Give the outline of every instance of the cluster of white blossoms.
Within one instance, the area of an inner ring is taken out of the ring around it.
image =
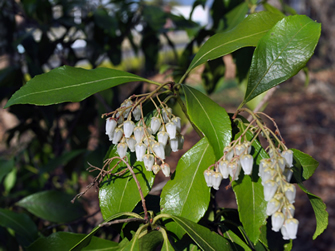
[[[106,119],[106,133],[113,144],[117,144],[117,152],[120,158],[124,158],[129,148],[129,152],[135,152],[137,161],[143,161],[147,171],[152,171],[156,174],[161,170],[166,177],[170,177],[170,166],[164,162],[166,156],[170,155],[171,152],[176,152],[183,148],[184,138],[180,133],[181,131],[181,119],[178,117],[172,114],[172,109],[162,102],[160,108],[155,103],[156,111],[156,115],[151,118],[150,125],[146,125],[142,109],[142,102],[133,102],[130,97],[122,103],[120,108],[113,112],[112,111],[113,116]]]
[[[264,188],[264,199],[267,203],[266,214],[271,217],[272,225],[272,230],[277,232],[281,231],[284,240],[295,239],[298,227],[298,220],[294,218],[295,207],[292,205],[295,201],[296,189],[294,185],[290,183],[293,172],[291,169],[293,165],[293,151],[287,149],[282,139],[281,142],[271,130],[257,121],[257,126],[251,126],[251,123],[238,139],[231,142],[229,146],[225,147],[223,156],[214,164],[209,167],[204,172],[205,179],[208,187],[212,187],[218,190],[222,180],[231,177],[231,181],[238,180],[242,169],[245,175],[251,175],[253,170],[254,162],[253,156],[250,154],[252,149],[252,142],[247,141],[245,135],[248,129],[257,136],[262,132],[269,143],[268,152],[270,158],[260,160],[258,176],[261,178],[261,183]],[[274,145],[269,135],[272,135],[278,143],[278,148]],[[245,140],[242,142],[242,137]]]

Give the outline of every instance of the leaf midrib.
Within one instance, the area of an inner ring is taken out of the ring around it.
[[[28,235],[30,240],[31,235],[30,237],[30,232],[26,230],[26,228],[18,222],[9,217],[5,214],[0,211],[0,215],[1,214],[8,219],[13,222],[24,230],[24,233],[25,231]]]

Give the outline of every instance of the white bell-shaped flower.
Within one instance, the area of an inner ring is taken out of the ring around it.
[[[153,174],[157,174],[160,170],[160,166],[156,164],[154,166],[153,164],[152,171],[155,173]]]
[[[227,179],[229,176],[228,163],[230,163],[226,160],[221,160],[218,165],[219,170],[221,173],[224,179]]]
[[[272,224],[272,230],[276,232],[278,232],[282,227],[285,219],[283,213],[279,212],[274,212],[276,213],[272,214],[271,220]]]
[[[118,144],[117,149],[118,155],[119,153],[120,158],[124,158],[126,156],[127,150],[127,144],[123,142],[122,142]]]
[[[135,147],[136,141],[134,137],[135,136],[132,136],[128,138],[127,137],[126,142],[127,144],[129,149],[130,149],[131,152],[135,152]]]
[[[272,161],[271,163],[271,159],[261,159],[259,166],[259,171],[258,173],[259,177],[262,177],[265,169],[269,168],[270,166],[271,168]]]
[[[133,103],[130,99],[128,99],[124,101],[121,105],[122,108],[128,108],[124,110],[123,114],[124,118],[127,118],[131,109],[131,107]]]
[[[120,125],[124,122],[124,120],[123,113],[121,112],[117,112],[116,114],[117,124]]]
[[[171,145],[172,152],[177,152],[178,150],[178,139],[176,138],[174,139],[170,139],[169,143],[170,141],[170,147]]]
[[[285,226],[287,231],[287,235],[289,239],[296,239],[297,229],[298,231],[298,225],[299,223],[297,219],[293,218],[288,218],[290,219],[286,219],[284,225]]]
[[[285,168],[284,172],[283,173],[284,177],[285,176],[287,182],[290,182],[293,175],[293,173],[292,169],[288,168]]]
[[[142,141],[142,139],[144,135],[144,131],[143,127],[139,126],[138,126],[134,128],[134,136],[137,143],[143,142]]]
[[[123,125],[123,129],[125,137],[125,138],[129,138],[132,134],[134,130],[135,126],[134,122],[129,120],[128,120],[124,122]]]
[[[165,177],[169,177],[170,175],[170,168],[169,164],[164,162],[164,163],[161,164],[161,169],[163,173],[165,176]]]
[[[114,132],[113,140],[112,142],[113,144],[117,144],[121,139],[123,135],[123,130],[120,128],[116,128]]]
[[[219,187],[223,178],[221,173],[219,172],[213,172],[212,175],[212,183],[213,187],[215,190],[219,190]]]
[[[291,238],[289,238],[287,230],[285,225],[283,225],[281,229],[281,233],[283,237],[284,240],[288,240]]]
[[[141,110],[140,106],[138,106],[134,108],[132,112],[132,113],[134,117],[135,121],[139,121],[141,118]]]
[[[169,135],[170,139],[175,139],[176,137],[176,125],[172,122],[170,122],[166,124],[166,128],[167,132]]]
[[[282,209],[282,213],[284,214],[285,218],[287,218],[294,217],[295,209],[294,205],[293,204],[289,204],[289,205],[286,206],[286,204]]]
[[[289,184],[285,184],[284,188],[284,192],[286,197],[291,204],[295,202],[296,193],[296,189],[294,185],[287,183]]]
[[[170,120],[176,125],[176,128],[177,132],[181,132],[181,121],[180,117],[175,117]]]
[[[251,175],[253,166],[253,161],[254,161],[252,156],[249,154],[244,154],[246,155],[242,155],[240,159],[240,162],[245,175]]]
[[[117,125],[117,122],[112,118],[107,118],[106,123],[105,130],[106,128],[106,135],[110,136],[109,137],[109,140],[112,141],[115,129]]]
[[[224,149],[224,153],[226,154],[225,157],[226,160],[229,161],[233,158],[234,154],[234,149],[232,147],[226,146]]]
[[[234,149],[235,153],[235,156],[238,156],[242,154],[246,149],[244,145],[242,144],[237,144]]]
[[[166,146],[169,136],[167,132],[163,131],[159,131],[161,132],[158,132],[157,136],[158,142],[164,144],[162,145]]]
[[[263,175],[261,176],[262,182],[263,186],[265,182],[272,179],[274,176],[276,172],[274,169],[270,168],[266,168],[263,172]]]
[[[247,141],[246,140],[243,144],[245,148],[246,150],[247,148],[247,153],[250,154],[252,146],[251,147],[251,142]]]
[[[167,123],[169,120],[171,115],[170,114],[172,113],[172,109],[170,108],[163,108],[162,111],[162,115],[164,123]]]
[[[285,150],[281,153],[282,157],[286,160],[286,167],[290,168],[293,167],[293,151],[291,150]]]
[[[204,172],[204,175],[206,183],[208,187],[212,187],[213,185],[212,179],[212,175],[214,172],[215,171],[206,169]]]
[[[143,159],[144,165],[147,171],[152,171],[152,169],[154,162],[154,156],[150,154],[145,154],[143,157]]]
[[[137,161],[143,161],[143,156],[144,156],[147,149],[147,146],[145,144],[141,143],[137,143],[135,146],[135,150]]]
[[[146,130],[149,135],[153,135],[153,132],[151,128],[147,127]]]
[[[286,163],[286,161],[283,157],[279,157],[275,159],[277,160],[276,161],[280,168],[282,172],[284,171]]]
[[[176,136],[178,140],[178,150],[182,150],[183,149],[184,141],[184,136],[180,134]]]
[[[269,217],[270,216],[276,212],[280,207],[281,204],[277,199],[273,198],[268,202],[267,206],[266,213]]]
[[[156,143],[152,146],[152,148],[157,157],[161,158],[163,161],[165,158],[165,152],[164,145],[161,143],[158,142]]]
[[[151,134],[156,134],[159,129],[161,125],[161,120],[157,117],[152,117],[151,120],[150,127],[153,133]]]
[[[171,147],[170,142],[168,142],[165,147],[165,156],[170,156],[170,155],[172,151]]]
[[[266,180],[268,181],[264,182],[264,200],[266,201],[270,201],[273,197],[276,192],[276,191],[278,187],[278,185],[275,181],[271,180]]]
[[[240,171],[240,165],[238,165],[237,161],[233,160],[235,161],[230,161],[228,165],[228,169],[229,173],[233,180],[238,180],[238,178]]]
[[[268,152],[269,155],[271,159],[275,158],[276,156],[280,155],[280,149],[274,148],[276,149],[270,148]]]

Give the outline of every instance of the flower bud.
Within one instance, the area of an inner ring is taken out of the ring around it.
[[[276,212],[280,207],[281,204],[277,199],[273,198],[268,202],[267,206],[266,213],[269,217],[270,216]]]
[[[149,154],[145,154],[143,157],[143,159],[144,165],[147,171],[152,171],[152,168],[154,163],[154,159],[153,155]]]
[[[204,175],[206,183],[208,187],[212,187],[213,186],[212,177],[212,173],[215,173],[213,172],[215,171],[211,170],[206,169],[204,172]]]
[[[120,128],[116,128],[114,132],[113,141],[112,143],[115,144],[117,144],[121,139],[123,135],[123,130]]]
[[[157,136],[158,142],[164,144],[162,145],[166,146],[169,136],[167,132],[163,131],[159,131],[161,132],[158,132]]]
[[[229,161],[233,158],[234,153],[234,149],[228,146],[224,148],[224,151],[226,155],[225,154],[225,158],[228,162]]]
[[[261,177],[262,181],[262,185],[263,184],[267,181],[272,179],[274,176],[276,171],[275,170],[270,168],[266,168],[263,172],[263,176]]]
[[[283,154],[281,154],[284,159],[285,159],[286,163],[286,167],[291,168],[293,165],[293,151],[291,150],[286,150],[281,153]]]
[[[131,152],[135,152],[135,147],[136,141],[134,137],[134,136],[127,138],[126,141],[127,144],[129,149],[130,149]]]
[[[164,163],[161,164],[161,169],[163,173],[165,176],[165,177],[169,177],[170,175],[170,168],[169,164],[164,162]]]
[[[245,175],[251,175],[252,171],[253,163],[253,157],[249,154],[244,154],[246,155],[242,155],[240,159],[240,162]]]
[[[151,124],[150,124],[151,126],[152,134],[156,134],[159,129],[161,125],[161,120],[157,117],[152,117],[151,120]]]
[[[134,130],[135,126],[134,122],[132,121],[128,120],[124,122],[123,125],[123,129],[125,136],[125,138],[129,138],[132,134]]]
[[[139,121],[141,118],[141,111],[140,106],[138,106],[134,108],[132,114],[133,112],[133,114],[135,121]]]
[[[287,230],[285,225],[283,225],[281,229],[281,232],[284,240],[288,240],[291,238],[289,238]]]
[[[221,183],[222,179],[223,178],[221,173],[219,172],[213,172],[212,175],[212,183],[213,187],[215,190],[219,190],[219,187]]]
[[[163,108],[162,111],[162,115],[164,123],[167,123],[169,120],[171,112],[172,114],[172,109],[170,108]]]
[[[226,160],[221,160],[219,163],[218,167],[224,179],[227,179],[229,175],[228,165],[228,161]]]
[[[157,157],[161,158],[163,161],[165,158],[165,152],[164,145],[161,143],[157,143],[159,142],[155,143],[152,147],[153,150]]]
[[[271,218],[272,224],[272,230],[276,232],[278,232],[281,228],[283,225],[284,221],[284,217],[283,213],[279,212],[275,212],[274,215],[273,213]]]
[[[137,161],[143,161],[143,157],[145,154],[147,148],[145,144],[141,143],[137,143],[135,146],[135,150]]]
[[[178,139],[176,138],[174,139],[170,139],[170,145],[173,152],[177,152],[178,150]]]
[[[235,153],[236,155],[234,156],[238,156],[242,154],[246,149],[244,145],[242,144],[237,144],[235,147]]]
[[[247,141],[246,140],[243,144],[245,148],[246,150],[247,148],[247,153],[250,154],[251,150],[251,142]]]
[[[296,239],[297,229],[298,231],[298,225],[299,223],[297,219],[293,218],[288,218],[290,219],[285,220],[284,226],[285,226],[287,231],[287,235],[289,239]]]
[[[166,128],[167,132],[169,135],[170,139],[175,139],[176,137],[176,125],[172,122],[170,122],[166,124]]]
[[[295,202],[296,190],[295,186],[292,184],[288,184],[290,183],[286,184],[285,184],[284,188],[284,192],[286,197],[291,204]]]
[[[152,171],[155,173],[153,174],[157,174],[160,170],[160,166],[156,164],[154,166],[153,164]]]
[[[137,143],[143,142],[142,141],[142,139],[144,135],[144,131],[143,127],[139,126],[138,126],[134,128],[134,136]]]
[[[120,158],[124,158],[127,152],[127,144],[125,143],[119,143],[117,147],[117,151],[120,157]]]
[[[176,126],[176,130],[179,132],[181,132],[181,121],[180,117],[175,117],[171,120]]]
[[[269,181],[264,182],[264,200],[266,201],[270,201],[273,197],[276,192],[278,186],[277,183],[271,180],[267,180]]]
[[[238,180],[239,172],[240,174],[240,169],[241,169],[237,162],[238,161],[230,161],[228,165],[228,169],[229,173],[233,180]]]

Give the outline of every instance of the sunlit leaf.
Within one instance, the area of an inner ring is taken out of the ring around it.
[[[290,149],[292,150],[294,154],[294,158],[296,161],[297,162],[296,165],[301,165],[302,171],[302,176],[304,180],[306,180],[310,178],[312,176],[319,164],[314,158],[309,155],[302,152],[296,149]]]

